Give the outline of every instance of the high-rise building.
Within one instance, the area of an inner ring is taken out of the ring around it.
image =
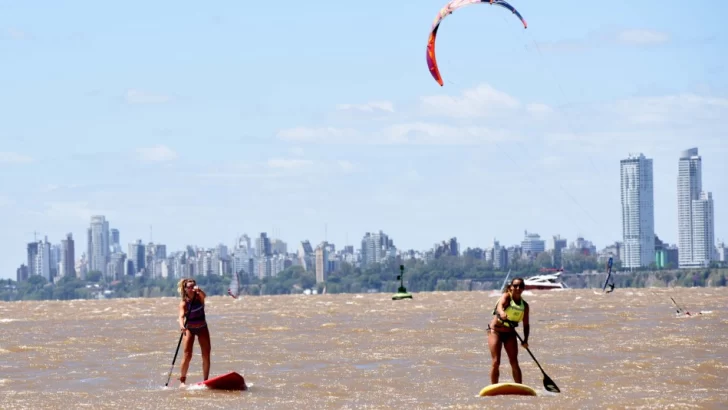
[[[328,281],[329,268],[328,264],[329,256],[328,247],[328,243],[324,241],[316,248],[315,253],[315,263],[316,283],[320,283]]]
[[[624,251],[622,259],[623,267],[628,268],[646,267],[655,262],[654,194],[653,185],[653,162],[640,153],[638,156],[630,154],[628,158],[620,161],[621,191],[622,219]]]
[[[43,276],[46,280],[50,282],[52,280],[50,268],[50,257],[51,245],[48,241],[46,236],[43,241],[37,241],[37,254],[35,255],[34,266],[33,265],[34,271],[30,272],[31,275],[38,275]]]
[[[76,276],[75,265],[75,246],[73,238],[71,233],[68,233],[65,239],[61,241],[60,276],[62,277],[67,275]]]
[[[533,233],[529,233],[528,231],[524,231],[524,238],[521,243],[521,245],[523,252],[534,256],[545,251],[545,241],[541,239],[539,234]]]
[[[118,229],[110,229],[110,252],[111,254],[115,253],[119,253],[122,252],[121,244],[120,239],[120,234]]]
[[[374,233],[366,232],[361,243],[361,265],[364,266],[370,265],[375,263],[379,263],[396,252],[393,241],[387,234],[380,230],[378,233]]]
[[[256,240],[256,256],[261,257],[272,256],[271,243],[270,239],[265,232],[261,232],[259,237]]]
[[[39,246],[37,241],[33,242],[27,244],[27,269],[29,275],[36,275],[36,265],[37,257],[39,250]]]
[[[118,229],[110,229],[110,239],[111,245],[119,245],[120,243],[120,234]]]
[[[110,254],[110,245],[109,224],[105,217],[100,215],[91,216],[91,222],[89,230],[90,237],[89,256],[89,271],[100,271],[105,277]]]
[[[713,202],[711,193],[702,191],[702,161],[697,148],[692,148],[682,152],[679,159],[679,163],[677,183],[678,207],[678,256],[680,268],[691,268],[708,266],[714,255],[714,225]]]
[[[133,267],[130,273],[127,268],[127,274],[134,275],[144,270],[146,266],[145,246],[140,239],[135,242],[128,244],[128,260],[132,262]]]
[[[703,266],[709,265],[711,261],[715,259],[714,212],[713,205],[712,193],[703,191],[698,199],[692,201],[693,222],[692,226],[693,230],[693,260],[699,263]]]

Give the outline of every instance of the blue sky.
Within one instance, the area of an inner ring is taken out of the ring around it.
[[[424,249],[455,235],[464,247],[519,243],[525,230],[546,237],[559,234],[571,241],[581,234],[601,248],[622,238],[618,161],[635,151],[654,159],[656,234],[671,244],[677,241],[677,158],[681,150],[697,146],[703,158],[704,189],[714,193],[717,238],[728,238],[728,170],[725,164],[728,130],[727,29],[721,16],[728,15],[726,2],[710,1],[697,6],[675,1],[552,2],[511,0],[530,25],[526,31],[506,9],[480,4],[458,10],[441,23],[436,50],[444,85],[440,87],[429,74],[424,55],[430,25],[445,1],[371,2],[151,2],[131,1],[112,5],[101,2],[0,1],[0,277],[13,278],[35,230],[57,244],[69,231],[75,236],[77,257],[86,249],[85,231],[93,214],[103,214],[120,233],[123,244],[148,238],[151,224],[155,239],[174,251],[188,244],[210,247],[264,231],[295,246],[302,239],[357,245],[366,231],[385,230],[400,248]]]

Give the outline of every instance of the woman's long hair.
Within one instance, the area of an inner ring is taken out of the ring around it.
[[[182,278],[178,283],[177,288],[182,300],[185,300],[186,296],[185,287],[189,281],[190,282],[196,283],[194,279],[190,278]]]

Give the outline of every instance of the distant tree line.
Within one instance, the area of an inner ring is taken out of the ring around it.
[[[493,268],[492,262],[484,260],[479,250],[467,249],[461,256],[445,256],[426,262],[412,259],[404,261],[393,259],[363,267],[357,267],[343,262],[337,271],[330,273],[326,281],[322,283],[316,283],[315,274],[298,266],[289,267],[274,277],[259,279],[242,274],[243,295],[274,295],[303,293],[306,289],[330,293],[396,292],[399,284],[400,263],[405,266],[404,283],[409,292],[500,289],[508,271]],[[0,300],[63,300],[76,299],[178,296],[177,289],[178,279],[168,278],[129,277],[109,283],[103,280],[101,273],[93,271],[87,274],[86,280],[66,276],[53,284],[40,276],[31,276],[29,280],[18,283],[11,280],[0,280]],[[728,269],[710,268],[693,270],[655,269],[646,268],[630,272],[622,272],[618,262],[613,268],[615,288],[684,286],[688,287],[725,286]],[[605,267],[598,263],[596,257],[579,254],[564,256],[562,263],[565,272],[561,278],[570,288],[601,288],[606,277]],[[518,260],[511,263],[511,277],[526,277],[541,274],[540,268],[551,267],[551,255],[543,252],[532,261]],[[210,275],[194,277],[198,284],[209,295],[226,295],[231,276]]]

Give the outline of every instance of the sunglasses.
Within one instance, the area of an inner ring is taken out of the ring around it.
[[[520,283],[518,284],[512,284],[511,286],[514,288],[519,289],[523,289],[525,288],[525,284],[524,283]]]
[[[193,289],[194,288],[196,284],[194,283],[189,283],[191,284],[187,284],[185,287],[189,289]]]

